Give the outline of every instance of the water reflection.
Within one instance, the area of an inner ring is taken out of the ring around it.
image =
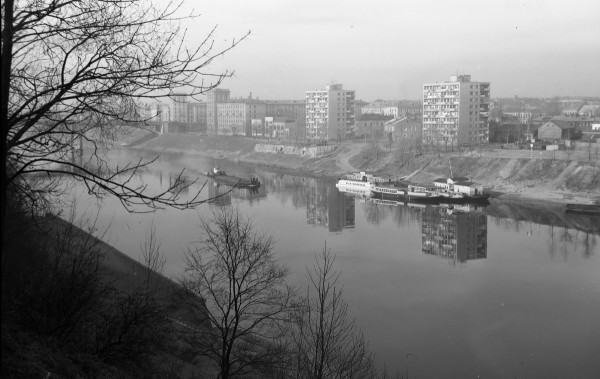
[[[218,206],[226,206],[231,205],[233,199],[247,201],[250,205],[267,197],[267,192],[263,185],[256,189],[246,188],[236,188],[220,183],[213,181],[211,178],[207,184],[208,190],[208,198],[212,199],[211,203]]]
[[[472,207],[446,207],[429,205],[422,210],[422,253],[443,257],[455,263],[476,259],[487,259],[487,218],[479,209]]]
[[[216,165],[241,177],[260,177],[261,193],[228,192],[228,186],[215,186],[209,179],[201,198],[224,195],[217,200],[222,205],[230,204],[251,215],[259,227],[277,238],[277,257],[291,269],[291,284],[304,288],[306,266],[313,262],[315,252],[322,250],[324,240],[338,257],[339,266],[343,267],[345,292],[353,314],[363,327],[380,362],[388,363],[392,372],[410,370],[410,377],[597,377],[600,333],[597,323],[600,312],[599,294],[600,248],[600,220],[566,215],[560,209],[548,211],[497,202],[483,209],[456,206],[449,208],[392,202],[340,193],[332,180],[311,178],[266,171],[256,167],[201,160],[195,157],[174,159],[166,155],[159,171],[147,172],[143,181],[155,192],[168,186],[170,172],[179,173],[183,167],[199,167],[198,174]],[[184,250],[197,239],[198,218],[210,218],[210,207],[199,207],[194,211],[160,210],[153,214],[128,214],[115,199],[105,198],[97,227],[111,225],[111,243],[133,258],[139,258],[139,246],[150,222],[155,222],[167,261],[167,272],[174,278],[180,277]],[[450,263],[467,261],[468,269],[458,273]],[[206,179],[202,177],[183,198],[194,195]],[[83,195],[88,194],[84,187],[79,187]],[[406,359],[409,353],[420,357]]]

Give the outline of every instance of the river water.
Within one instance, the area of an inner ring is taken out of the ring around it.
[[[291,269],[290,282],[303,289],[307,284],[306,269],[325,245],[335,254],[350,311],[367,338],[379,364],[387,366],[388,372],[415,378],[600,378],[600,218],[574,216],[499,203],[486,208],[453,209],[384,203],[340,193],[331,179],[315,179],[205,158],[171,154],[163,155],[140,179],[152,190],[166,188],[183,168],[189,181],[216,165],[235,175],[259,177],[262,185],[257,193],[240,189],[219,198],[212,206],[236,206],[252,218],[258,230],[271,234],[276,242],[274,252],[279,261]],[[186,211],[167,209],[145,214],[127,213],[116,199],[108,197],[102,201],[90,198],[81,189],[73,193],[80,217],[97,218],[96,229],[107,232],[103,239],[137,260],[141,243],[154,223],[166,262],[166,274],[174,279],[182,276],[184,251],[198,240],[200,219],[211,217],[208,204]],[[225,193],[228,188],[201,177],[183,196],[190,196],[207,180],[201,196],[206,198]],[[111,153],[111,162],[125,162],[143,157],[154,157],[154,153],[117,149]]]

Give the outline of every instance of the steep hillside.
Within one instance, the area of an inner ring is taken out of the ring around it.
[[[493,190],[514,194],[527,197],[561,201],[583,197],[600,201],[600,164],[597,162],[539,159],[488,157],[450,156],[427,155],[415,158],[403,165],[395,165],[389,163],[381,167],[378,171],[397,177],[412,174],[411,180],[424,183],[429,182],[436,178],[450,176],[450,166],[453,176],[464,176],[476,181]]]

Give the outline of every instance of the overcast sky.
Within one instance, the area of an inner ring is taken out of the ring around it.
[[[198,40],[205,35],[207,28],[219,24],[214,40],[222,46],[250,30],[251,36],[232,51],[213,62],[213,69],[229,68],[235,70],[235,76],[225,81],[221,87],[230,89],[232,96],[246,96],[250,93],[263,99],[303,99],[306,90],[320,89],[330,82],[342,83],[344,88],[356,90],[357,99],[421,99],[423,83],[448,81],[450,75],[457,73],[472,74],[472,80],[491,82],[491,97],[600,96],[600,0],[492,1],[472,0],[360,0],[206,0],[198,2],[189,0],[186,5],[202,15],[189,25],[189,35]]]

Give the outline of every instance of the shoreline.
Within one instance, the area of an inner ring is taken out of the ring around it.
[[[579,179],[583,182],[592,182],[586,188],[592,187],[600,179],[600,162],[560,161],[545,159],[528,159],[508,156],[496,157],[493,150],[487,156],[467,154],[458,156],[455,152],[416,157],[399,166],[389,159],[385,162],[361,162],[352,164],[352,161],[362,154],[365,147],[362,143],[351,142],[342,145],[326,156],[311,158],[292,155],[258,152],[254,152],[254,145],[262,141],[241,137],[223,137],[172,135],[162,135],[147,141],[122,148],[146,151],[158,154],[167,153],[193,155],[227,160],[231,162],[257,166],[315,178],[338,178],[347,173],[365,171],[392,177],[418,173],[414,180],[418,182],[427,183],[448,165],[446,159],[464,163],[464,167],[455,168],[459,177],[462,169],[474,181],[479,182],[498,199],[509,202],[550,207],[564,206],[569,203],[588,204],[600,204],[600,191],[586,190],[574,191],[567,188]],[[569,178],[565,176],[578,174],[582,169],[593,170],[590,178]],[[556,177],[536,180],[535,175],[541,176],[552,170],[556,171]],[[490,166],[488,170],[478,167],[480,162],[487,162]],[[478,175],[469,175],[473,170]]]

